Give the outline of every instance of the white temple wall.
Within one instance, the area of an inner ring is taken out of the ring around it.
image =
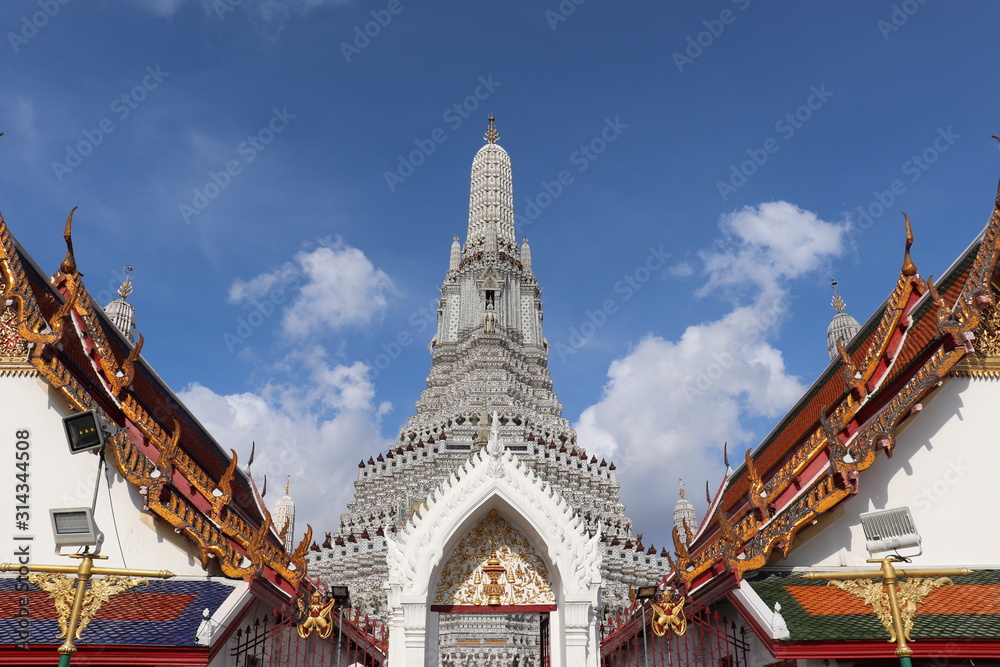
[[[869,556],[859,517],[864,512],[908,506],[922,541],[923,554],[914,560],[914,566],[950,565],[1000,567],[1000,534],[983,522],[992,505],[990,493],[997,487],[996,474],[1000,458],[997,442],[997,426],[993,419],[1000,395],[1000,381],[950,376],[939,390],[923,403],[923,408],[897,435],[893,457],[889,460],[883,453],[869,469],[861,473],[858,496],[850,499],[817,526],[804,530],[797,539],[802,544],[777,566],[862,566]],[[900,550],[905,555],[913,550]]]
[[[70,563],[69,559],[56,555],[49,510],[55,508],[90,507],[93,500],[99,460],[95,453],[70,454],[62,421],[63,417],[71,414],[62,398],[41,378],[5,376],[0,383],[0,426],[7,460],[13,465],[18,433],[27,429],[29,446],[28,525],[26,530],[19,530],[16,523],[6,537],[9,554],[27,544],[30,548],[30,562],[51,564]],[[194,554],[194,548],[167,524],[141,512],[142,498],[119,474],[111,475],[110,496],[106,468],[101,474],[94,521],[106,537],[100,553],[109,559],[101,562],[103,566],[139,569],[167,569],[178,575],[207,576]],[[0,491],[9,503],[21,489],[16,489],[15,475],[11,473],[3,476]],[[30,535],[32,540],[13,540]],[[72,553],[76,548],[64,548],[65,553]]]

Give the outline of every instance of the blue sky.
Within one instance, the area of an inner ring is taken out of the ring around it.
[[[60,236],[67,211],[76,205],[76,257],[91,289],[105,303],[131,264],[139,329],[146,337],[145,356],[224,444],[246,455],[256,439],[255,477],[269,473],[269,502],[288,471],[303,520],[330,531],[350,496],[357,463],[385,448],[411,413],[429,367],[430,310],[445,273],[452,236],[465,237],[470,165],[491,111],[513,164],[516,209],[542,286],[554,385],[587,450],[616,459],[628,511],[649,542],[664,544],[679,476],[702,511],[705,479],[720,482],[722,441],[739,461],[825,367],[831,277],[838,280],[849,311],[863,322],[892,289],[903,253],[901,209],[909,212],[917,237],[913,255],[922,275],[940,274],[984,226],[991,210],[998,171],[995,27],[1000,11],[990,2],[761,3],[556,2],[462,3],[297,0],[15,1],[2,5],[0,208],[14,233],[46,271],[55,271],[64,251]]]

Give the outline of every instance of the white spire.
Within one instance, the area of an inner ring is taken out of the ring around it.
[[[133,289],[130,279],[131,266],[127,266],[125,279],[118,291],[120,298],[111,302],[104,307],[104,311],[127,340],[131,343],[135,343],[136,324],[135,309],[127,300]]]
[[[496,232],[500,245],[516,248],[514,236],[514,218],[512,176],[510,158],[504,149],[496,142],[499,138],[494,123],[495,119],[490,115],[488,129],[485,139],[488,143],[476,153],[472,164],[468,231],[466,243],[471,244],[485,237],[490,224],[496,222]]]
[[[531,253],[527,238],[524,238],[522,242],[521,251],[521,259],[522,267],[525,273],[530,274],[532,273],[532,266]]]
[[[461,248],[458,236],[455,236],[451,247],[449,267],[449,271],[454,271],[459,268],[461,260]]]
[[[294,540],[294,524],[295,510],[294,503],[290,496],[290,476],[287,476],[284,494],[276,502],[273,513],[273,522],[279,532],[283,530],[287,521],[288,527],[284,535],[284,545],[289,554],[295,549]]]
[[[679,480],[680,485],[679,490],[679,498],[675,505],[674,512],[674,524],[677,530],[679,538],[687,547],[688,543],[687,532],[694,534],[697,528],[695,510],[693,505],[685,496],[685,489],[682,481]]]
[[[837,281],[831,280],[834,293],[834,297],[831,304],[837,313],[832,319],[828,327],[827,335],[828,349],[828,354],[831,361],[836,360],[839,356],[837,342],[842,343],[845,347],[860,329],[860,325],[855,318],[845,312],[846,304],[837,291]]]

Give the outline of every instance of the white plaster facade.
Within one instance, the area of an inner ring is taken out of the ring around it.
[[[993,418],[1000,380],[950,376],[938,390],[922,403],[922,410],[897,433],[893,458],[880,457],[862,476],[858,495],[842,505],[830,518],[800,534],[801,544],[781,563],[781,567],[794,566],[822,568],[865,565],[869,555],[859,515],[866,512],[905,506],[909,508],[922,542],[922,554],[914,559],[913,566],[1000,568],[1000,535],[983,521],[990,501],[984,491],[995,486],[999,461],[996,452],[996,423]]]

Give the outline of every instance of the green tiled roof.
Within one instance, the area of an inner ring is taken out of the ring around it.
[[[791,641],[886,640],[888,636],[877,616],[855,596],[829,586],[827,581],[809,581],[790,571],[759,571],[746,581],[771,609],[777,601],[781,606],[781,614],[788,627]],[[1000,570],[981,570],[967,576],[952,577],[953,584],[936,590],[926,596],[915,617],[912,639],[1000,639]]]

